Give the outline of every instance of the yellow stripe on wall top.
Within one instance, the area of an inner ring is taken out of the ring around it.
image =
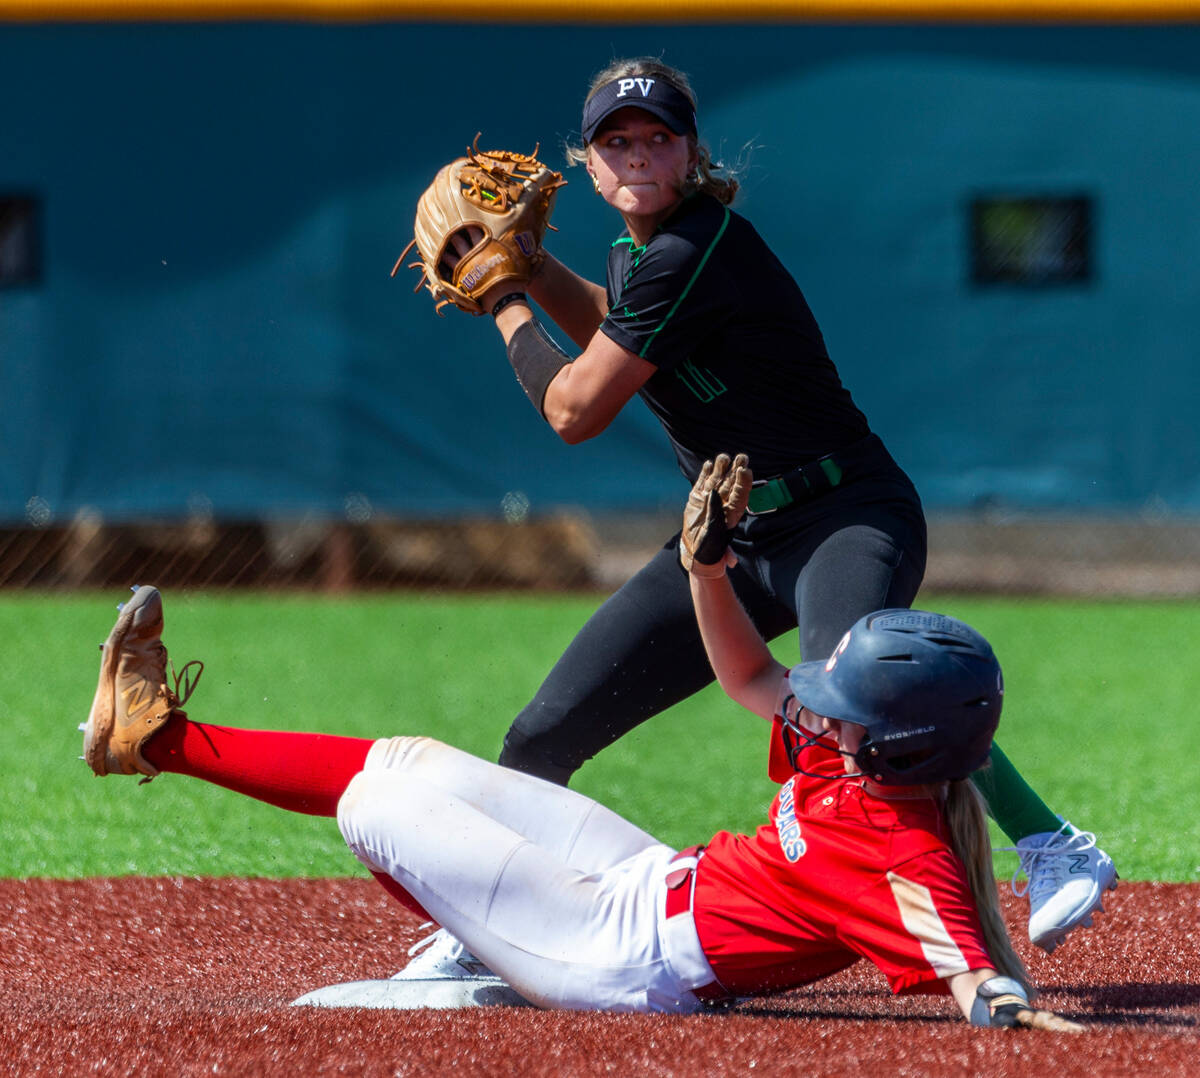
[[[573,23],[698,23],[859,21],[960,23],[964,22],[1129,23],[1200,22],[1200,0],[685,0],[587,0],[581,3],[564,3],[559,0],[513,0],[501,6],[490,0],[189,0],[0,0],[0,21],[235,21],[239,20],[362,21],[439,21]]]

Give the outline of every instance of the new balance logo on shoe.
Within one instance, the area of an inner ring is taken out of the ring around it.
[[[1075,926],[1091,926],[1093,911],[1103,911],[1103,894],[1117,886],[1117,874],[1112,859],[1098,847],[1093,833],[1080,831],[1064,820],[1059,830],[1026,836],[1013,847],[1000,847],[1019,853],[1020,865],[1011,882],[1014,895],[1028,894],[1030,901],[1029,936],[1031,941],[1049,954]],[[1025,888],[1019,888],[1017,878],[1022,872],[1026,878]]]
[[[126,701],[126,710],[129,717],[136,719],[153,703],[153,697],[148,681],[138,681],[121,691],[122,699]]]

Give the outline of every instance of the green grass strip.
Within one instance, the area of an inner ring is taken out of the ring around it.
[[[196,720],[248,727],[322,731],[369,737],[406,733],[428,734],[492,759],[510,722],[601,596],[387,594],[338,598],[300,594],[194,593],[166,593],[166,640],[176,665],[199,657],[207,668],[187,711]],[[1098,835],[1125,879],[1200,879],[1200,800],[1193,761],[1200,756],[1200,726],[1193,713],[1199,687],[1200,603],[1060,601],[922,596],[921,605],[965,618],[991,638],[1006,671],[1007,696],[999,739],[1009,756],[1054,809]],[[0,759],[1,876],[67,877],[126,874],[300,876],[360,874],[331,820],[297,816],[193,780],[165,774],[144,787],[127,777],[94,778],[78,757],[102,642],[115,617],[116,594],[0,595],[0,629],[8,646],[0,681],[7,750]],[[765,725],[711,688],[633,732],[584,768],[574,784],[675,846],[705,839],[718,829],[750,830],[761,823],[774,789],[765,776]],[[775,645],[783,662],[796,661],[793,637]],[[1001,853],[996,872],[1012,872],[1016,858]]]

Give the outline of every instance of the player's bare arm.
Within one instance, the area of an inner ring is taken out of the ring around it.
[[[722,688],[734,701],[770,721],[774,715],[786,668],[775,660],[738,599],[725,571],[737,563],[729,545],[732,531],[744,516],[753,480],[747,456],[722,454],[704,463],[690,493],[684,513],[680,541],[680,562],[690,575],[693,604],[709,662]]]
[[[956,1003],[967,1020],[971,1019],[972,1009],[975,1003],[978,986],[997,975],[996,969],[982,968],[955,974],[946,978],[946,983]]]
[[[769,721],[773,718],[781,681],[787,669],[775,660],[738,600],[727,576],[705,577],[692,573],[691,590],[698,623],[710,663],[722,688],[730,698],[752,712]]]
[[[586,350],[608,309],[606,292],[603,287],[578,275],[547,252],[544,261],[529,283],[528,294],[579,348]]]
[[[576,274],[548,254],[538,274],[521,289],[510,282],[501,282],[483,292],[477,300],[483,311],[495,311],[495,324],[507,347],[520,328],[535,319],[527,302],[515,300],[526,291],[583,351],[573,362],[565,354],[534,357],[537,364],[562,364],[535,404],[553,429],[567,444],[576,444],[601,434],[657,368],[595,329],[608,310],[604,289]],[[453,235],[443,258],[446,273],[452,275],[457,264],[483,237],[481,230],[469,228]],[[530,337],[525,344],[542,352],[554,347],[538,337]],[[518,376],[529,393],[527,379]]]
[[[522,327],[534,321],[532,312],[526,304],[513,302],[499,310],[494,320],[518,372],[518,378],[529,393],[528,378],[522,374],[522,368],[537,367],[545,371],[550,364],[558,366],[535,405],[558,435],[569,444],[577,444],[603,432],[625,405],[658,369],[595,329],[584,351],[571,362],[563,353],[554,354],[554,346],[539,334],[528,334],[514,359],[513,338]]]
[[[607,312],[606,290],[575,273],[539,246],[560,177],[533,162],[545,190],[535,196],[531,230],[510,241],[502,223],[488,221],[490,232],[469,217],[475,210],[450,187],[450,195],[443,193],[442,173],[419,206],[416,227],[425,283],[442,305],[451,302],[475,314],[491,314],[503,338],[520,384],[541,414],[564,441],[573,445],[600,434],[657,368],[596,330]],[[573,362],[536,323],[528,299],[533,299],[582,352]],[[448,215],[453,225],[440,243],[441,231],[433,223]],[[530,234],[537,238],[537,256],[523,257]],[[474,167],[474,158],[447,167],[454,176],[456,169]],[[534,183],[529,180],[517,202],[523,202]],[[481,182],[498,183],[485,168]],[[501,236],[489,246],[486,238],[497,230]],[[433,214],[434,203],[442,213]]]
[[[544,417],[566,443],[575,444],[600,434],[658,368],[597,331],[586,349],[571,363],[563,367],[548,388],[543,404]]]

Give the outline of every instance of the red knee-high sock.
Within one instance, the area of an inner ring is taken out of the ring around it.
[[[161,771],[199,778],[291,811],[322,816],[335,816],[339,799],[352,778],[361,771],[373,740],[332,735],[276,731],[251,730],[202,724],[175,715],[142,747],[146,760]],[[390,875],[371,873],[392,897],[426,921],[432,918]]]
[[[196,723],[176,714],[144,745],[143,756],[158,770],[199,778],[291,811],[320,816],[335,816],[339,799],[352,778],[362,770],[368,750],[374,742],[370,739],[295,732],[250,730]]]

